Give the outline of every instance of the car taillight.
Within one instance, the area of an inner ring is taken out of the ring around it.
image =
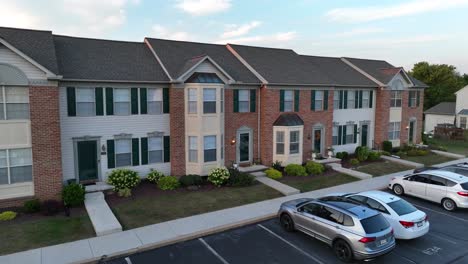
[[[460,191],[456,193],[461,196],[468,197],[468,192],[466,191]]]
[[[428,215],[426,215],[424,221],[426,221],[427,223],[428,219]]]
[[[391,233],[393,236],[394,232],[393,227],[391,230]]]
[[[374,237],[364,237],[360,239],[359,242],[364,243],[369,243],[374,241],[377,239]]]
[[[400,221],[399,221],[402,226],[406,228],[409,228],[414,226],[414,222]]]

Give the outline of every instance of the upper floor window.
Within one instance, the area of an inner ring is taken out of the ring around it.
[[[203,112],[206,114],[212,113],[216,113],[216,88],[204,88],[203,91]]]
[[[340,109],[340,101],[341,103],[340,97],[340,93],[341,95],[340,91],[336,90],[334,92],[333,99],[334,105],[334,109]]]
[[[0,185],[7,184],[12,184],[24,182],[32,182],[32,157],[31,148],[23,148],[21,149],[14,149],[0,150]]]
[[[400,122],[391,122],[389,123],[388,132],[388,139],[391,140],[396,140],[400,139]]]
[[[370,108],[373,106],[370,106],[370,91],[362,91],[362,108]]]
[[[224,113],[224,89],[221,89],[220,92],[220,112],[223,113]]]
[[[250,99],[250,94],[249,90],[239,90],[239,108],[239,112],[249,112],[250,110],[249,108],[250,104],[249,97]]]
[[[196,88],[191,88],[189,89],[188,90],[188,113],[197,113],[197,109],[198,97],[197,92],[198,92]]]
[[[292,112],[293,110],[294,98],[294,94],[292,90],[286,90],[288,91],[284,91],[284,112]]]
[[[116,167],[119,167],[130,166],[132,163],[131,139],[130,138],[128,138],[123,139],[119,139],[115,140],[115,163]]]
[[[291,131],[290,134],[290,154],[295,154],[299,153],[300,134],[300,131]]]
[[[95,98],[95,89],[93,88],[77,88],[76,91],[76,112],[77,116],[93,116],[96,114],[95,105],[96,107]]]
[[[420,91],[409,91],[409,97],[408,106],[411,107],[418,107],[420,103]]]
[[[208,162],[215,161],[217,160],[216,155],[216,136],[204,136],[204,162]]]
[[[163,161],[163,137],[161,136],[153,136],[148,138],[148,162],[151,163],[162,163]]]
[[[148,88],[147,102],[148,114],[162,114],[163,110],[163,98],[162,89],[160,89],[150,88],[149,90]]]
[[[393,90],[395,91],[391,91],[390,107],[401,107],[402,105],[402,91],[397,91]]]
[[[117,115],[130,115],[130,89],[126,88],[115,88],[113,98],[114,96],[114,114]]]
[[[29,119],[29,89],[25,87],[0,87],[0,120],[28,119]]]
[[[317,111],[326,110],[324,106],[324,91],[315,91],[314,106],[314,110]],[[328,99],[327,97],[326,99]]]
[[[351,91],[346,91],[347,93],[347,108],[350,109],[359,108],[358,104],[357,106],[356,104],[359,102],[355,100],[356,96],[357,93],[357,95],[360,94],[356,91],[355,91],[349,90]]]

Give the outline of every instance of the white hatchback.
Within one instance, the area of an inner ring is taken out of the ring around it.
[[[391,225],[394,231],[395,238],[400,239],[413,239],[425,235],[429,230],[430,225],[426,213],[419,210],[405,200],[386,192],[378,191],[366,191],[366,192],[346,194],[338,194],[319,198],[322,200],[337,200],[350,202],[360,204],[378,211],[382,214]]]

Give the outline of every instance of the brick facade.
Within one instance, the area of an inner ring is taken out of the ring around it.
[[[382,142],[388,139],[388,126],[390,115],[389,117],[390,109],[390,101],[391,95],[390,91],[383,88],[379,88],[376,90],[375,117],[375,124],[374,143],[374,147],[382,149]]]
[[[185,159],[186,161],[185,148],[185,102],[184,89],[182,88],[171,87],[169,90],[170,104],[170,136],[171,166],[171,174],[175,176],[180,176],[185,174],[186,168]]]
[[[409,91],[405,91],[402,96],[402,112],[401,133],[400,138],[402,144],[408,144],[409,137],[409,133],[408,129],[410,120],[416,118],[417,122],[416,123],[416,130],[415,134],[414,143],[419,143],[422,141],[421,134],[423,126],[423,113],[424,95],[424,91],[421,91],[420,96],[420,102],[419,106],[415,107],[409,107],[408,103],[409,97]]]

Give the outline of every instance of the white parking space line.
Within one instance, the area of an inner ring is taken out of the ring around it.
[[[128,264],[132,264],[132,260],[131,262],[130,257],[126,257],[125,260],[127,263]]]
[[[213,254],[214,255],[224,264],[229,264],[229,262],[228,262],[217,252],[202,238],[197,239],[209,249],[207,250],[210,250]]]
[[[433,234],[434,233],[426,233],[430,236],[441,239],[442,240],[444,240],[455,245],[459,243],[456,242],[441,236]]]
[[[311,255],[305,251],[288,241],[277,234],[271,230],[260,224],[256,225],[268,232],[274,236],[300,252],[311,259],[320,264],[326,264],[317,258]]]
[[[432,209],[419,205],[415,204],[413,204],[414,206],[430,211],[446,216],[450,217],[451,218],[456,219],[461,221],[466,222],[468,223],[468,220],[466,219],[465,219],[455,216],[442,212]]]

